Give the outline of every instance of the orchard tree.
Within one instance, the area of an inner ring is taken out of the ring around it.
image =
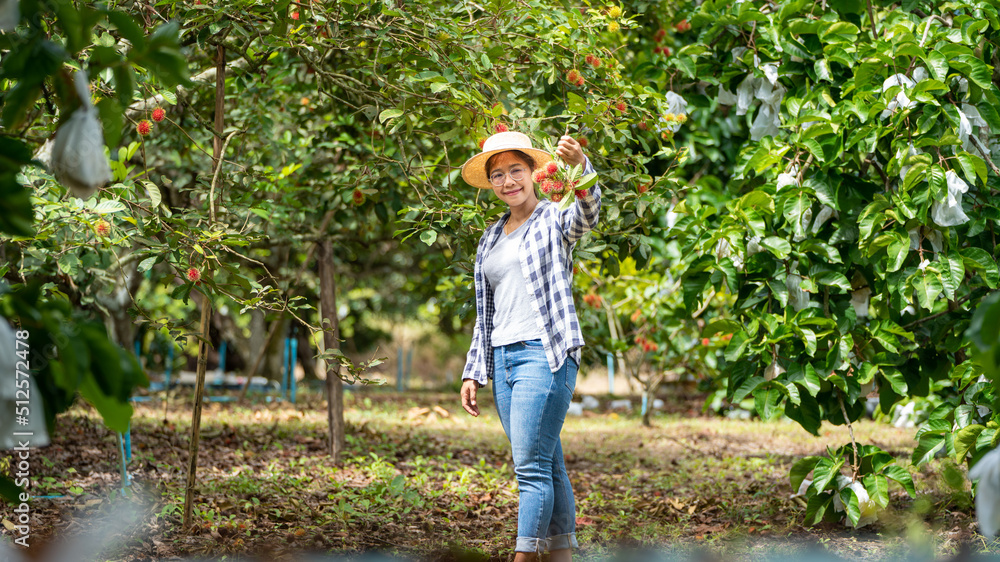
[[[618,276],[612,277],[599,274],[599,262],[582,263],[575,282],[586,305],[580,317],[589,341],[596,350],[613,354],[620,366],[622,373],[638,383],[642,390],[645,407],[641,423],[650,427],[652,406],[658,388],[668,375],[677,380],[693,379],[702,382],[717,377],[718,365],[716,353],[729,337],[718,329],[734,321],[725,319],[727,299],[720,297],[709,301],[709,305],[693,313],[687,313],[684,304],[681,274],[689,263],[680,253],[678,243],[657,241],[653,245],[653,258],[644,270],[636,270],[634,260],[628,259],[623,263]],[[600,356],[590,359],[598,365],[602,362]],[[715,329],[706,330],[710,323]]]
[[[687,116],[676,110],[664,125],[659,118],[678,102],[664,92],[631,81],[621,37],[633,24],[618,6],[558,11],[546,4],[493,2],[479,7],[419,3],[402,10],[391,5],[344,2],[307,7],[281,3],[249,6],[237,13],[222,6],[167,4],[130,15],[84,6],[72,12],[65,4],[22,15],[21,26],[4,36],[12,53],[4,57],[4,131],[15,145],[4,184],[10,229],[21,238],[7,240],[4,276],[13,282],[42,281],[44,295],[67,294],[75,306],[104,312],[118,342],[131,344],[133,315],[176,337],[192,331],[202,339],[198,371],[205,371],[209,314],[217,303],[230,303],[233,310],[272,309],[326,335],[327,358],[341,363],[333,271],[402,271],[432,267],[454,271],[467,299],[472,250],[486,222],[502,210],[480,193],[458,183],[458,165],[474,151],[478,140],[503,127],[532,133],[539,144],[568,130],[587,141],[606,188],[608,228],[592,236],[579,251],[615,272],[627,255],[644,264],[650,258],[650,200],[625,187],[652,182],[645,163],[675,158],[669,139]],[[171,298],[186,303],[193,290],[202,310],[200,327],[143,304],[142,294],[158,294],[153,284],[169,288]],[[84,139],[85,159],[64,166],[68,139]],[[38,52],[53,57],[44,64],[25,63]],[[322,320],[313,303],[318,292],[325,301]],[[419,248],[401,245],[413,233]],[[672,179],[658,179],[656,194]],[[81,70],[70,74],[64,62]]]
[[[43,445],[54,427],[55,415],[69,408],[78,394],[95,406],[109,429],[126,432],[132,412],[128,399],[136,388],[148,382],[134,356],[112,339],[100,318],[80,308],[80,302],[55,288],[60,280],[54,270],[49,277],[33,274],[34,261],[62,260],[63,255],[48,255],[46,247],[34,247],[32,241],[49,237],[35,217],[46,213],[43,199],[33,197],[25,179],[42,163],[31,154],[39,132],[53,130],[55,106],[64,117],[50,163],[75,193],[87,196],[111,177],[104,150],[104,138],[114,141],[120,134],[120,100],[131,98],[133,77],[132,64],[149,65],[161,79],[175,83],[183,79],[175,26],[165,26],[148,35],[122,11],[77,7],[62,3],[14,3],[15,10],[6,10],[0,34],[0,49],[5,52],[0,70],[2,85],[0,183],[0,255],[4,256],[0,268],[0,315],[14,324],[13,341],[3,341],[5,369],[9,353],[14,353],[11,376],[32,381],[26,391],[30,396],[27,416],[44,420],[44,428],[32,444]],[[76,64],[80,52],[89,46],[94,29],[118,28],[134,47],[124,56],[102,44],[89,53],[88,70],[94,74],[105,72],[118,76],[120,85],[116,93],[93,106],[85,73],[71,74],[65,66]],[[5,476],[0,477],[0,494],[14,502],[20,490]],[[107,222],[93,219],[98,235],[111,235]],[[97,266],[101,259],[91,255],[89,266]],[[103,133],[97,115],[106,120]]]
[[[695,259],[682,275],[689,311],[699,309],[711,294],[733,294],[736,323],[724,325],[733,336],[724,352],[727,390],[733,402],[753,395],[758,413],[767,420],[785,414],[816,435],[823,421],[849,425],[863,414],[868,396],[877,396],[883,413],[902,400],[927,394],[935,381],[944,381],[955,391],[919,430],[911,462],[919,466],[942,450],[957,461],[972,464],[1000,440],[993,408],[995,389],[980,380],[984,365],[970,358],[966,334],[974,309],[998,284],[996,227],[998,216],[996,144],[990,139],[1000,131],[994,75],[1000,22],[993,2],[813,2],[793,0],[771,3],[710,1],[673,6],[659,15],[665,23],[692,26],[672,55],[675,68],[690,69],[691,113],[717,115],[736,125],[732,134],[745,139],[723,182],[693,182],[673,210],[681,216],[671,233]],[[790,480],[807,497],[806,521],[834,517],[839,506],[852,526],[865,523],[873,506],[887,506],[890,480],[915,493],[908,471],[873,445],[860,444],[853,442],[795,464]]]

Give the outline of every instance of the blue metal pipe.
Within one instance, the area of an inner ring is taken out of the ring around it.
[[[172,368],[174,360],[174,345],[173,340],[168,342],[167,353],[167,359],[165,369],[165,389],[169,390],[170,386],[170,381],[172,372]]]
[[[404,374],[404,366],[403,362],[404,356],[404,349],[402,344],[398,349],[398,358],[397,381],[397,391],[402,393],[404,386],[403,378]]]
[[[130,484],[127,472],[127,463],[124,450],[124,441],[122,433],[118,433],[118,445],[121,462],[121,477],[122,481],[121,494],[125,496],[125,488],[129,486]]]
[[[220,357],[218,371],[224,374],[225,370],[226,359],[227,347],[227,343],[224,339],[220,345],[219,355]]]
[[[131,438],[130,425],[124,434],[124,444],[125,450],[126,462],[130,462],[132,458]]]
[[[297,350],[298,342],[297,337],[292,337],[291,340],[290,365],[289,371],[290,393],[290,400],[293,405],[296,401],[297,382],[295,375],[295,367],[297,364]]]
[[[288,373],[289,369],[288,365],[290,357],[290,338],[286,337],[285,341],[283,363],[283,371],[281,391],[281,396],[283,399],[287,399],[288,389],[289,384],[288,379]]]
[[[608,380],[609,382],[609,394],[614,394],[614,387],[615,365],[614,357],[612,353],[608,353],[607,356]]]
[[[407,350],[407,354],[406,365],[403,378],[403,389],[405,390],[407,387],[407,382],[411,375],[411,370],[413,353],[413,349],[412,347]]]

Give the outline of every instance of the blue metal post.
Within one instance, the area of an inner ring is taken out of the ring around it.
[[[131,438],[130,429],[130,424],[124,435],[124,440],[125,458],[126,462],[130,462],[132,458]]]
[[[130,432],[130,425],[124,433],[118,433],[119,447],[122,465],[123,486],[122,492],[124,495],[124,487],[129,485],[126,469],[126,465],[132,459]],[[138,362],[142,365],[142,344],[141,339],[137,338],[134,342],[134,350]]]
[[[124,449],[123,433],[118,433],[118,444],[121,462],[121,475],[122,481],[121,494],[125,496],[125,488],[130,485],[130,480],[127,473],[127,462]]]
[[[399,345],[398,354],[397,391],[402,393],[403,389],[404,364],[403,366],[404,352],[403,345]]]
[[[648,396],[648,392],[644,392],[642,396],[642,405],[641,412],[644,417],[645,415],[647,410]]]
[[[297,337],[292,336],[291,340],[290,363],[289,373],[290,387],[290,400],[293,405],[296,401],[297,382],[295,375],[295,367],[297,364]]]
[[[225,373],[225,369],[227,348],[227,341],[223,340],[220,345],[219,355],[220,359],[219,362],[218,371],[223,374]]]
[[[608,380],[609,382],[609,394],[614,394],[614,387],[615,365],[614,357],[612,353],[608,353],[607,356]]]
[[[170,386],[170,381],[172,372],[172,368],[174,360],[174,345],[172,340],[168,342],[167,355],[167,360],[165,368],[165,389],[169,390]]]
[[[407,386],[406,382],[411,375],[412,358],[413,354],[413,347],[407,350],[407,354],[406,365],[403,378],[403,389],[405,390]]]
[[[290,351],[290,338],[286,337],[284,349],[284,359],[283,363],[284,371],[282,381],[281,395],[283,399],[287,398],[288,388],[288,367]]]

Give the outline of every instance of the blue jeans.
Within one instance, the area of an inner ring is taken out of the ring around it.
[[[572,357],[567,357],[562,367],[555,373],[550,370],[541,340],[531,340],[493,348],[494,364],[493,395],[501,422],[512,447],[514,465],[519,491],[518,533],[515,551],[542,553],[545,549],[554,550],[578,547],[575,532],[575,511],[574,496],[565,466],[560,434],[576,382],[578,367]]]

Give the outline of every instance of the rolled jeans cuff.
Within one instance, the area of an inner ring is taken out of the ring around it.
[[[515,552],[528,552],[542,554],[546,549],[548,545],[548,541],[545,539],[541,539],[533,537],[522,537],[518,536],[516,540]]]
[[[574,548],[579,548],[575,533],[567,533],[569,534],[556,535],[548,538],[548,548],[550,551]]]

